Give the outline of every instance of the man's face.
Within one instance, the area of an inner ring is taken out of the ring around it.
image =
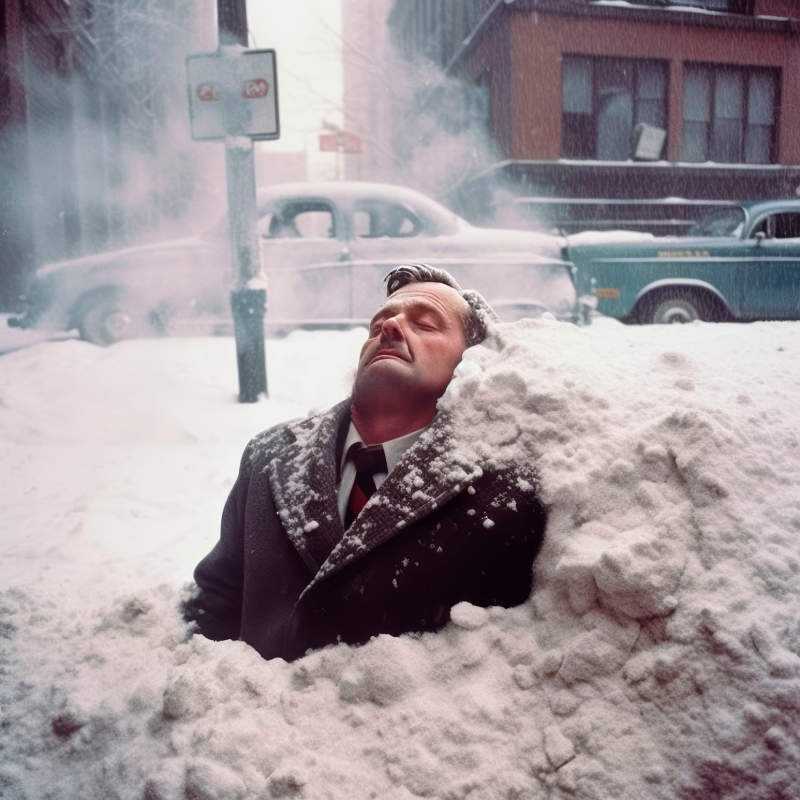
[[[431,282],[409,284],[397,290],[375,314],[370,324],[369,336],[361,351],[354,393],[357,400],[365,392],[400,392],[412,403],[433,402],[443,394],[466,347],[462,320],[468,311],[468,305],[455,290],[443,284]]]

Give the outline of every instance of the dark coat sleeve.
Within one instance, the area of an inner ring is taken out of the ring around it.
[[[244,574],[244,539],[245,509],[250,483],[252,442],[245,451],[241,462],[239,474],[226,502],[222,515],[220,539],[208,555],[200,561],[194,573],[197,590],[195,596],[184,602],[182,611],[185,621],[196,624],[196,629],[211,640],[239,639],[242,617]]]

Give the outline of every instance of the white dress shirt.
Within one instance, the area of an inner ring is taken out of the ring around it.
[[[351,491],[355,482],[356,468],[352,458],[347,457],[351,446],[358,442],[364,444],[353,423],[351,422],[343,448],[340,466],[340,473],[341,477],[337,492],[339,514],[343,524]],[[375,489],[379,489],[388,476],[389,472],[399,463],[405,453],[430,426],[426,426],[418,430],[386,442],[382,443],[386,460],[388,471],[374,474]]]

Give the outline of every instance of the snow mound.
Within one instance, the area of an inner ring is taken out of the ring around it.
[[[456,605],[450,626],[433,635],[376,638],[364,647],[333,646],[294,662],[264,661],[245,644],[189,637],[176,617],[177,583],[157,583],[149,561],[122,587],[84,582],[76,564],[75,583],[42,581],[6,591],[0,599],[0,632],[7,640],[3,655],[0,793],[10,798],[134,798],[138,800],[286,798],[609,799],[791,798],[800,795],[800,452],[796,411],[800,403],[800,326],[776,324],[582,329],[544,319],[498,326],[490,341],[469,351],[441,404],[453,415],[462,457],[535,463],[550,516],[545,546],[537,564],[537,588],[528,603],[512,610]],[[173,495],[197,475],[163,474]],[[210,402],[205,417],[210,432],[221,413]],[[20,356],[18,373],[31,366]]]

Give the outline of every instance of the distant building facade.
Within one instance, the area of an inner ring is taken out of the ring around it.
[[[255,146],[255,158],[256,186],[260,188],[285,183],[307,181],[309,177],[308,153],[304,150],[294,152],[274,151],[269,148],[272,143],[263,143],[257,142]]]
[[[498,162],[463,182],[450,198],[475,220],[491,216],[499,185],[515,196],[518,209],[568,228],[583,228],[586,215],[607,228],[634,214],[630,226],[648,229],[682,231],[698,206],[681,206],[673,197],[712,202],[800,194],[800,0],[641,0],[635,3],[607,3],[582,0],[395,0],[390,19],[395,43],[409,60],[421,55],[434,61],[446,76],[456,76],[480,89],[486,97],[486,121],[499,154]],[[649,207],[634,209],[633,201],[652,200]]]
[[[398,170],[392,146],[392,102],[401,76],[393,68],[397,63],[390,46],[387,20],[391,6],[391,0],[346,0],[342,5],[343,124],[344,130],[359,137],[361,144],[361,153],[344,153],[344,178],[351,180],[393,181],[397,178]]]

